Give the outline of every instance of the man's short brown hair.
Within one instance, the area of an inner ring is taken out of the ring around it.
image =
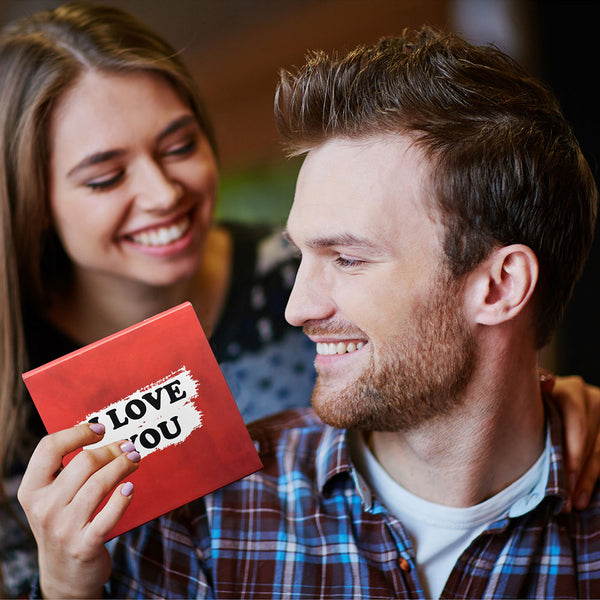
[[[427,28],[382,40],[371,46],[360,46],[341,58],[315,51],[295,74],[282,70],[275,101],[276,122],[289,154],[301,154],[333,137],[363,138],[383,134],[410,134],[432,163],[432,200],[446,229],[444,247],[448,268],[456,279],[474,269],[495,247],[518,243],[528,245],[537,255],[540,271],[536,292],[536,340],[540,347],[547,341],[560,318],[592,244],[597,207],[597,189],[589,167],[554,95],[539,81],[525,72],[516,62],[495,47],[472,45],[456,36]]]

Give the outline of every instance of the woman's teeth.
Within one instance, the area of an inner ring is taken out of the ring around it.
[[[351,353],[365,346],[363,342],[351,342],[347,343],[343,342],[319,342],[316,344],[317,354],[322,355],[331,355]]]
[[[141,245],[148,246],[162,246],[167,245],[181,238],[189,229],[191,221],[188,215],[178,222],[166,227],[162,227],[141,232],[131,236],[133,241]]]

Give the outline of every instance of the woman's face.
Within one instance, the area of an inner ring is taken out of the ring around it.
[[[191,110],[167,81],[158,75],[146,73],[110,74],[88,71],[58,103],[51,118],[50,135],[49,197],[51,211],[57,232],[80,278],[107,284],[118,279],[154,286],[169,286],[190,277],[197,271],[214,210],[218,176],[215,158]]]

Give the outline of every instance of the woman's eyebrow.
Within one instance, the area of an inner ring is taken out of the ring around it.
[[[159,141],[182,128],[187,126],[191,124],[197,124],[197,120],[195,116],[191,114],[186,114],[176,119],[165,127],[157,136],[157,141]]]
[[[113,149],[115,150],[101,151],[87,156],[78,163],[67,173],[67,177],[71,177],[79,171],[85,168],[110,160],[119,156],[123,155],[125,151],[122,149]]]
[[[78,163],[67,173],[67,177],[71,177],[79,171],[85,168],[122,156],[126,151],[122,149],[112,149],[114,150],[100,151],[87,156]],[[155,138],[159,141],[182,128],[197,122],[195,116],[187,114],[176,119],[165,127]]]

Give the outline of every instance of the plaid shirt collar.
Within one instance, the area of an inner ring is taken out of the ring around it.
[[[316,480],[319,488],[325,495],[331,481],[340,476],[345,476],[353,479],[357,492],[361,499],[365,508],[369,509],[372,503],[370,492],[367,488],[362,477],[356,470],[351,459],[349,449],[349,430],[341,430],[327,426],[317,450],[316,461]],[[563,510],[568,500],[568,489],[566,475],[563,439],[563,426],[556,405],[550,400],[545,400],[546,421],[550,431],[550,463],[549,476],[544,498],[553,504],[553,513],[558,514]]]

